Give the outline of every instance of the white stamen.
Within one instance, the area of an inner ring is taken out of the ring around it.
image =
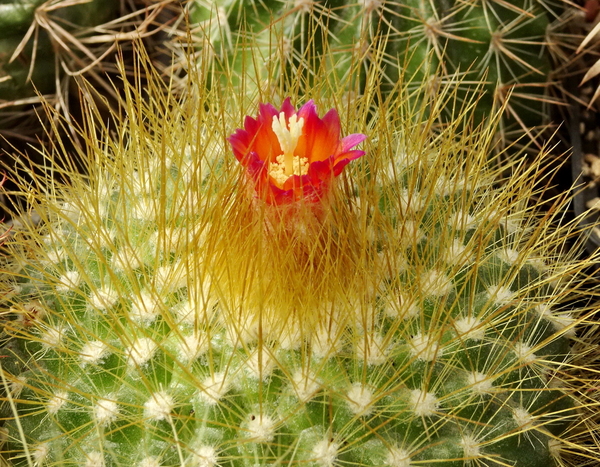
[[[292,115],[289,119],[288,125],[286,124],[285,113],[281,112],[278,117],[274,115],[272,125],[272,129],[278,139],[284,158],[285,175],[290,176],[294,174],[293,161],[294,163],[294,149],[295,151],[299,139],[302,134],[302,130],[304,123],[304,118],[297,119],[297,115]]]

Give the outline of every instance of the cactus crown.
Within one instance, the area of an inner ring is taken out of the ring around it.
[[[319,203],[267,204],[256,198],[245,170],[231,154],[226,139],[252,110],[230,90],[204,89],[202,71],[191,75],[189,96],[177,101],[150,76],[150,93],[126,82],[123,114],[104,127],[90,106],[86,131],[86,174],[41,167],[31,172],[34,183],[19,182],[27,204],[20,214],[33,211],[42,218],[38,225],[24,218],[8,242],[5,306],[13,319],[3,326],[8,339],[1,358],[6,441],[2,452],[13,465],[133,466],[380,465],[407,467],[414,465],[518,465],[531,467],[560,464],[564,448],[586,452],[572,427],[584,423],[568,371],[578,365],[572,339],[576,326],[588,320],[586,309],[573,316],[562,306],[578,294],[585,264],[561,251],[576,225],[556,226],[567,201],[557,198],[542,220],[529,203],[541,190],[534,180],[544,157],[529,166],[514,164],[512,176],[503,180],[489,157],[494,121],[465,132],[474,102],[459,104],[452,88],[443,87],[427,101],[406,99],[404,88],[376,107],[369,95],[326,94],[315,88],[313,96],[320,109],[335,107],[341,112],[343,133],[366,133],[365,156],[354,162]],[[437,117],[450,105],[458,109],[452,120],[441,126]]]

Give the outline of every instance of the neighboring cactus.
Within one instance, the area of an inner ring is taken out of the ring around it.
[[[436,133],[434,120],[457,95],[444,89],[424,102],[420,113],[409,109],[403,92],[380,107],[371,107],[366,97],[350,101],[344,113],[343,133],[366,132],[365,155],[351,164],[339,184],[320,185],[317,198],[263,200],[262,161],[274,162],[282,139],[250,119],[231,139],[240,167],[225,139],[239,124],[240,110],[192,77],[187,101],[164,100],[163,91],[127,88],[127,111],[103,132],[97,123],[89,126],[86,175],[69,174],[70,182],[60,187],[51,170],[22,185],[29,206],[43,218],[41,224],[14,229],[7,243],[4,313],[13,318],[3,324],[7,341],[0,358],[5,428],[4,458],[12,465],[109,467],[202,466],[501,466],[544,467],[569,464],[568,452],[598,459],[580,431],[592,428],[593,403],[577,396],[588,385],[583,374],[569,374],[587,343],[574,339],[576,327],[587,320],[587,310],[570,311],[564,304],[578,298],[586,264],[561,251],[572,236],[570,227],[550,227],[566,206],[558,200],[540,222],[529,202],[539,192],[531,178],[544,159],[500,184],[488,161],[493,125],[460,133],[470,111],[457,112],[457,119]],[[321,123],[305,121],[301,140],[291,134],[289,151],[300,159],[318,132],[330,135],[316,141],[337,141],[333,113]],[[357,135],[332,149],[331,170],[337,176],[339,160],[359,157],[350,147],[361,139]],[[315,98],[321,115],[334,102]],[[266,105],[261,111],[268,124],[274,110]],[[327,167],[322,167],[309,175],[311,184]],[[286,104],[286,124],[292,125],[290,105]]]
[[[123,44],[152,34],[157,14],[178,0],[164,0],[160,2],[137,2],[136,10],[131,3],[124,0],[0,0],[0,133],[3,137],[30,138],[34,140],[41,135],[39,119],[43,112],[39,95],[43,95],[47,103],[62,111],[65,116],[70,117],[70,91],[78,92],[71,79],[84,75],[95,81],[98,89],[103,89],[105,95],[114,92],[106,73],[118,74],[113,65],[118,44],[123,51],[129,48]]]
[[[42,94],[57,93],[57,80],[56,73],[61,67],[56,57],[68,57],[69,63],[73,63],[74,57],[83,55],[84,51],[90,54],[88,49],[82,50],[85,46],[79,42],[79,48],[74,44],[81,31],[91,34],[91,28],[114,19],[119,11],[119,0],[96,0],[85,2],[76,2],[37,0],[33,1],[11,0],[2,4],[0,23],[1,32],[0,41],[0,102],[3,107],[9,107],[11,103],[19,104],[30,103],[37,98],[36,92]],[[68,43],[72,46],[72,50],[67,48]],[[3,117],[9,118],[5,111]]]
[[[192,0],[189,4],[189,17],[198,46],[213,55],[227,79],[234,78],[247,84],[251,95],[267,81],[277,80],[282,68],[291,67],[308,82],[314,84],[320,82],[320,75],[312,73],[317,69],[336,69],[335,82],[352,77],[366,86],[366,69],[372,65],[379,71],[383,89],[390,91],[400,78],[430,81],[433,89],[442,82],[456,78],[455,72],[465,73],[460,85],[465,89],[485,78],[484,95],[477,106],[478,119],[492,114],[513,90],[513,97],[507,107],[501,131],[517,130],[517,136],[529,131],[532,126],[548,123],[544,105],[551,101],[546,90],[550,81],[550,61],[546,48],[549,40],[546,36],[547,27],[564,2],[560,0],[548,1],[530,0],[506,1],[462,0],[412,0],[390,1],[369,0],[353,1],[333,0],[314,2],[308,0],[283,2],[276,0],[244,2],[237,0]]]

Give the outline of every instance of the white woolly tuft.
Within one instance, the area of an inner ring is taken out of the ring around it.
[[[328,328],[321,326],[314,334],[311,339],[312,354],[317,358],[321,359],[332,358],[341,350],[344,344],[343,340],[338,333],[337,326],[333,325],[332,327]]]
[[[172,293],[187,285],[187,275],[183,263],[178,262],[173,264],[157,268],[154,275],[154,286],[162,293]]]
[[[194,450],[193,452],[189,457],[185,465],[191,467],[214,467],[218,465],[218,455],[217,451],[214,447],[210,446],[202,446]]]
[[[104,427],[115,421],[117,418],[119,411],[118,405],[115,401],[103,399],[99,399],[93,409],[94,413],[94,416],[99,426]]]
[[[50,265],[53,266],[57,265],[61,263],[66,259],[67,259],[67,255],[63,248],[58,248],[56,249],[51,249],[47,250],[46,255],[45,262]]]
[[[435,269],[432,269],[422,275],[420,279],[421,283],[421,287],[424,293],[435,297],[439,297],[447,294],[452,290],[453,286],[452,282],[448,276],[442,272]]]
[[[466,316],[459,319],[455,321],[454,326],[457,333],[460,338],[465,339],[471,339],[477,341],[482,340],[485,335],[486,326],[479,318],[472,316]]]
[[[147,457],[143,459],[135,466],[138,467],[161,467],[161,465],[159,461],[156,457]]]
[[[548,448],[551,455],[553,457],[556,459],[560,459],[561,457],[561,452],[564,446],[562,442],[557,439],[556,439],[551,438],[548,442]]]
[[[473,256],[472,252],[470,252],[468,247],[460,240],[454,239],[452,243],[443,253],[443,258],[446,263],[451,265],[462,266],[469,262],[473,261]]]
[[[154,294],[148,291],[141,291],[141,293],[133,298],[131,308],[130,315],[133,320],[146,326],[147,326],[157,319],[160,314],[161,309],[163,305],[161,300]]]
[[[139,252],[128,248],[123,248],[116,252],[111,259],[111,266],[117,271],[123,272],[127,272],[135,270],[141,267],[142,263]]]
[[[411,220],[405,220],[402,224],[398,226],[398,237],[400,244],[406,248],[413,245],[418,243],[424,239],[425,235],[416,222]]]
[[[435,395],[435,394],[417,389],[411,391],[410,402],[414,413],[418,416],[432,416],[438,411],[439,407],[439,402]]]
[[[47,412],[51,415],[56,415],[58,412],[65,404],[68,400],[68,393],[65,391],[61,391],[56,393],[52,398],[48,400],[47,405]]]
[[[172,396],[164,391],[160,391],[153,394],[152,395],[149,400],[144,403],[144,414],[146,418],[156,421],[164,420],[168,420],[175,406],[175,402]]]
[[[398,193],[399,204],[401,207],[403,212],[412,211],[416,212],[420,211],[424,208],[425,204],[425,200],[421,194],[416,190],[409,190],[404,188]]]
[[[58,279],[59,283],[55,287],[57,292],[62,293],[66,293],[71,292],[77,290],[82,279],[81,275],[78,271],[72,270],[74,271],[67,271]]]
[[[10,392],[12,398],[17,398],[19,397],[27,382],[27,377],[23,375],[18,375],[14,380],[10,382],[9,388]]]
[[[136,203],[131,211],[132,218],[137,220],[149,222],[153,221],[156,217],[156,207],[154,202],[151,198],[143,197],[138,198]]]
[[[316,443],[312,450],[315,462],[320,466],[325,467],[330,467],[334,466],[337,458],[340,445],[336,442],[328,438],[320,441]]]
[[[518,359],[524,363],[528,364],[532,363],[537,360],[537,356],[532,352],[532,347],[527,344],[523,342],[516,342],[514,345],[514,351]]]
[[[458,211],[448,217],[448,225],[453,228],[464,231],[472,230],[478,226],[479,222],[475,217],[467,212]]]
[[[347,403],[351,411],[356,415],[367,416],[373,409],[373,405],[375,398],[372,389],[361,383],[354,383],[346,395],[347,399]]]
[[[419,359],[425,361],[432,361],[436,358],[442,356],[443,350],[440,346],[438,340],[431,336],[418,334],[410,340],[411,353]]]
[[[86,454],[86,458],[85,467],[104,467],[105,465],[104,457],[102,453],[97,451],[95,451]]]
[[[91,294],[89,303],[93,308],[101,311],[110,308],[115,305],[119,298],[119,294],[115,290],[108,286],[104,286],[97,289]]]
[[[468,461],[481,456],[479,443],[473,436],[469,435],[463,435],[460,444],[462,446],[465,459]]]
[[[383,337],[379,334],[373,332],[364,335],[357,340],[355,354],[359,361],[365,361],[368,365],[373,366],[381,365],[387,362],[389,350],[386,346]]]
[[[489,299],[493,300],[497,305],[505,305],[513,301],[514,297],[514,292],[508,287],[500,285],[492,285],[487,288],[487,292]]]
[[[81,360],[82,365],[91,364],[98,364],[102,362],[110,353],[108,346],[104,342],[98,341],[90,341],[85,343],[81,350],[79,355]]]
[[[516,264],[519,260],[520,253],[516,250],[508,248],[505,248],[500,250],[497,254],[500,259],[504,262],[510,265],[512,265]]]
[[[57,348],[61,347],[64,338],[67,331],[64,326],[60,326],[55,328],[49,327],[45,330],[41,337],[42,345],[46,348]]]
[[[231,388],[231,384],[225,372],[219,372],[221,373],[216,373],[204,380],[201,385],[203,389],[199,389],[196,394],[199,399],[206,404],[213,405],[223,398],[230,389]]]
[[[248,436],[253,441],[261,443],[273,441],[275,435],[276,421],[271,417],[261,414],[251,414],[247,423],[247,430]]]
[[[513,410],[513,418],[519,428],[526,429],[532,427],[534,422],[534,418],[526,409],[522,407],[518,407]]]
[[[413,301],[408,299],[400,293],[393,294],[391,292],[383,303],[383,310],[385,314],[391,318],[411,319],[419,315],[420,310],[417,304]]]
[[[469,373],[467,379],[472,391],[476,394],[481,395],[489,394],[493,388],[492,379],[487,375],[483,373],[477,372]]]
[[[183,243],[186,237],[186,230],[180,227],[166,227],[165,229],[154,232],[150,237],[148,242],[150,249],[154,250],[159,249],[166,253],[175,253]]]
[[[258,380],[266,380],[272,373],[275,366],[275,362],[272,355],[266,348],[261,347],[254,351],[249,358],[245,361],[244,368],[249,376]]]
[[[35,466],[40,466],[44,464],[50,452],[50,447],[48,443],[41,443],[34,448],[32,452],[33,461]]]
[[[198,332],[195,332],[189,335],[178,336],[177,349],[176,348],[178,358],[184,363],[188,363],[194,361],[204,354],[205,354],[209,347],[208,337],[202,335]]]
[[[564,335],[572,338],[576,336],[576,329],[574,325],[576,321],[570,312],[560,313],[554,313],[551,307],[545,304],[536,305],[536,310],[539,314],[541,316],[551,322],[555,329],[560,332],[564,332]]]
[[[153,356],[157,349],[157,343],[151,338],[144,337],[146,338],[140,338],[134,341],[131,348],[128,351],[128,364],[131,368],[135,366],[140,367],[144,366]]]
[[[411,467],[411,462],[410,453],[406,450],[398,447],[392,446],[389,451],[386,457],[386,464],[392,467]]]
[[[314,397],[316,393],[321,389],[321,385],[315,378],[312,372],[303,369],[301,370],[297,370],[292,377],[291,382],[292,387],[298,398],[301,402],[307,402]]]

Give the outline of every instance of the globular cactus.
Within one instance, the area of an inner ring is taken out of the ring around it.
[[[489,116],[504,103],[506,111],[500,125],[505,138],[510,139],[529,133],[531,138],[537,133],[530,128],[547,122],[547,104],[554,101],[547,90],[551,81],[548,47],[555,39],[548,36],[547,29],[567,2],[561,1],[520,0],[508,2],[492,0],[369,0],[353,1],[333,0],[314,2],[309,0],[245,2],[234,0],[194,0],[189,3],[189,16],[198,48],[215,58],[216,70],[224,71],[225,78],[245,82],[251,94],[262,88],[262,82],[278,77],[282,69],[292,69],[313,85],[321,80],[315,69],[335,70],[330,85],[337,89],[338,82],[355,80],[365,89],[369,68],[377,69],[382,91],[389,92],[398,80],[428,81],[433,89],[441,82],[452,80],[463,89],[462,98],[466,97],[476,82],[486,81],[476,112],[479,119]],[[463,75],[461,80],[456,81],[456,72]]]
[[[3,459],[15,466],[348,466],[568,466],[574,453],[598,460],[581,428],[592,429],[594,403],[577,396],[590,386],[583,372],[574,372],[587,343],[575,338],[577,328],[591,318],[587,309],[571,310],[566,305],[582,296],[585,262],[564,251],[574,228],[554,226],[566,205],[558,199],[540,219],[534,201],[539,192],[533,177],[543,160],[503,181],[488,160],[494,125],[460,132],[472,109],[468,105],[444,128],[435,127],[436,117],[457,95],[446,88],[413,110],[402,95],[373,108],[366,97],[348,101],[293,96],[290,102],[261,105],[258,118],[247,118],[239,131],[242,108],[196,83],[182,102],[165,96],[165,90],[126,88],[127,104],[114,125],[88,124],[87,175],[69,174],[70,182],[61,185],[51,171],[35,175],[36,185],[22,183],[28,207],[43,218],[39,225],[24,221],[6,242],[4,289],[4,346],[0,357],[4,427]],[[342,117],[341,134],[336,112],[323,113],[336,103]]]

